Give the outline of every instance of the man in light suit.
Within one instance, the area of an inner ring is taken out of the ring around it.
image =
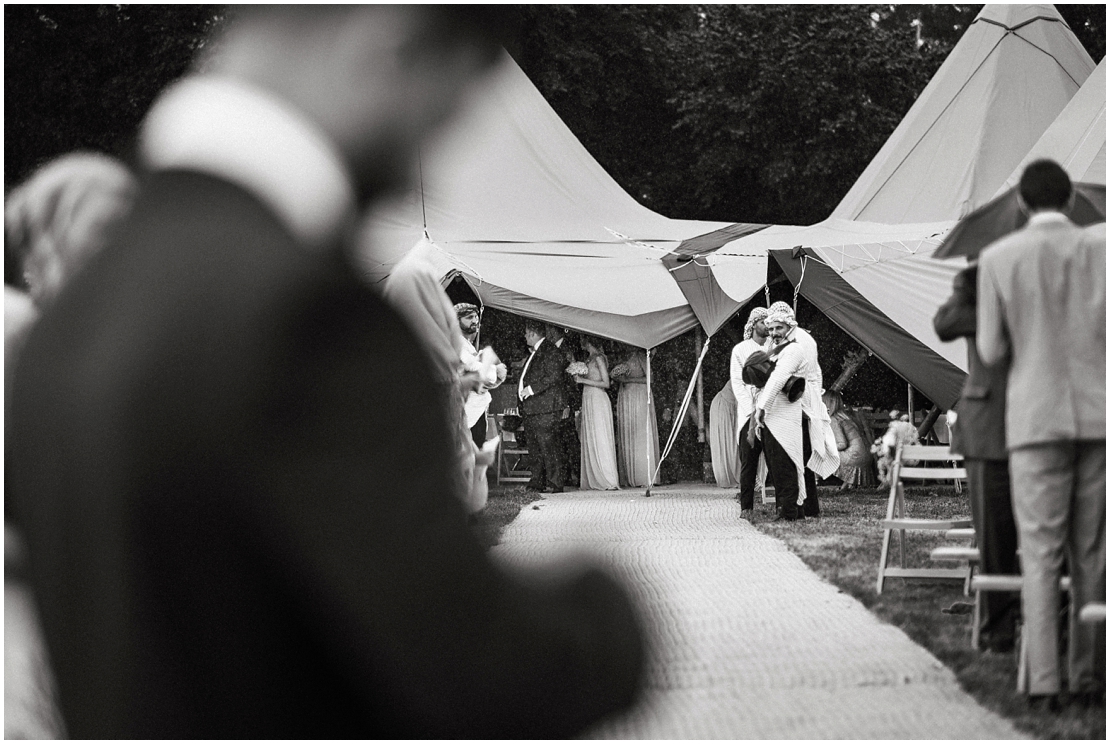
[[[489,26],[491,9],[472,6],[282,6],[244,6],[206,71],[167,89],[144,123],[139,145],[144,170],[135,207],[118,234],[63,290],[28,338],[15,376],[8,487],[26,536],[29,562],[68,735],[78,739],[570,738],[595,721],[633,703],[642,666],[642,639],[629,598],[611,579],[593,569],[554,584],[533,586],[503,572],[474,539],[449,474],[455,461],[447,401],[432,374],[432,361],[411,328],[362,280],[347,242],[355,213],[406,181],[422,137],[452,113],[471,81],[490,68],[501,52]]]
[[[543,325],[534,321],[527,321],[524,333],[526,343],[531,350],[521,374],[518,389],[529,449],[532,473],[529,485],[534,490],[557,493],[564,491],[566,463],[559,436],[568,404],[565,382],[567,365],[562,350],[546,339]]]
[[[1088,602],[1105,602],[1105,291],[1106,269],[1104,224],[1080,230],[1061,213],[1073,195],[1069,178],[1056,162],[1041,160],[1027,166],[1018,189],[1030,217],[1027,227],[988,246],[981,255],[978,283],[978,350],[986,365],[1003,364],[1007,370],[1006,435],[1024,580],[1022,606],[1028,653],[1029,693],[1037,705],[1056,707],[1061,684],[1057,653],[1059,592],[1057,588],[1065,552],[1072,583],[1069,631],[1068,684],[1071,694],[1090,695],[1102,688],[1105,628],[1076,622],[1077,611]]]
[[[979,568],[983,573],[1011,575],[1020,573],[1017,555],[1017,529],[1014,521],[1005,435],[1005,406],[1007,370],[1003,366],[987,367],[981,360],[976,347],[976,288],[978,265],[974,264],[959,272],[955,278],[952,296],[938,309],[933,321],[938,337],[943,341],[967,337],[969,372],[956,409],[957,413],[950,450],[963,455],[968,475],[968,489],[977,545],[981,555]],[[1014,648],[1015,624],[1019,610],[1018,596],[1008,592],[986,592],[980,614],[979,649],[1006,653]]]

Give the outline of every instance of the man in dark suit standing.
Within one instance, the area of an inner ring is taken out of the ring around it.
[[[399,316],[362,282],[344,242],[356,212],[405,179],[423,135],[450,115],[470,81],[489,68],[500,51],[489,32],[490,9],[473,6],[343,6],[244,6],[204,73],[176,83],[155,104],[141,132],[142,184],[132,215],[115,238],[64,290],[27,339],[14,385],[8,489],[22,526],[67,733],[74,738],[567,738],[635,699],[642,667],[641,636],[628,598],[607,576],[592,570],[550,586],[532,586],[503,574],[474,540],[447,472],[454,460],[446,410],[419,342]]]
[[[547,341],[543,324],[529,320],[525,325],[524,338],[531,352],[525,363],[518,386],[518,391],[530,453],[532,475],[529,486],[544,492],[563,492],[565,483],[565,462],[559,437],[564,413],[568,405],[564,377],[566,377],[564,355],[554,344]]]
[[[980,569],[983,573],[1014,575],[1021,573],[1017,555],[1017,529],[1014,521],[1005,433],[1006,369],[984,365],[976,349],[976,288],[978,265],[973,264],[956,274],[952,295],[938,310],[933,320],[936,333],[943,342],[962,337],[967,338],[969,371],[957,407],[951,445],[952,451],[963,455],[968,477],[968,488],[977,546],[980,552]],[[1007,653],[1014,648],[1015,623],[1020,610],[1019,596],[1013,593],[986,592],[984,596],[979,625],[979,649]]]
[[[575,421],[575,413],[581,409],[582,389],[570,374],[563,374],[563,383],[566,390],[567,405],[563,412],[559,427],[558,440],[565,468],[565,484],[573,488],[579,485],[581,462],[580,442]],[[569,341],[564,329],[554,326],[548,326],[546,330],[546,338],[562,353],[564,361],[564,373],[568,365],[576,360],[575,355],[576,346]]]

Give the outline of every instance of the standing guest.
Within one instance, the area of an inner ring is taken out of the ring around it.
[[[567,404],[559,423],[558,444],[562,451],[562,457],[567,469],[566,474],[567,485],[576,487],[579,483],[579,473],[581,465],[579,437],[575,414],[581,410],[583,390],[576,384],[571,375],[565,374],[562,379],[566,389]],[[545,331],[545,338],[562,352],[565,361],[564,369],[576,360],[577,347],[568,340],[564,328],[548,325]]]
[[[655,407],[647,384],[646,351],[634,348],[622,365],[623,373],[618,380],[620,384],[616,409],[618,474],[621,486],[646,487],[652,484],[652,478],[659,463],[659,446]]]
[[[758,389],[744,382],[742,375],[744,365],[752,353],[765,347],[768,338],[765,320],[768,312],[767,308],[756,307],[752,310],[745,325],[743,340],[733,348],[730,360],[730,385],[737,403],[737,444],[741,465],[739,483],[740,487],[741,517],[750,520],[754,515],[754,494],[757,478],[758,464],[763,454],[763,442],[748,436],[752,426],[751,418],[754,412]]]
[[[68,735],[77,738],[567,738],[635,700],[643,663],[640,631],[626,594],[597,570],[531,585],[500,570],[474,538],[448,476],[452,448],[446,404],[435,387],[430,358],[414,333],[360,276],[345,239],[355,213],[407,182],[419,143],[454,111],[468,88],[501,54],[489,22],[502,11],[479,6],[283,6],[243,6],[204,74],[185,78],[162,94],[144,123],[138,150],[146,171],[133,212],[115,238],[64,289],[30,334],[15,378],[10,472]]]
[[[973,264],[956,274],[952,295],[938,310],[933,320],[935,332],[943,342],[962,337],[967,339],[969,372],[956,407],[956,420],[952,432],[951,451],[963,455],[968,478],[968,494],[980,557],[979,570],[987,574],[1017,575],[1021,572],[1017,554],[1018,539],[1012,502],[1010,477],[1006,446],[1005,419],[1007,368],[1003,365],[988,367],[982,361],[976,348],[976,291],[978,264]],[[1012,650],[1015,644],[1015,625],[1020,609],[1020,598],[1012,592],[987,592],[982,595],[979,619],[979,649],[1003,653]]]
[[[1081,230],[1062,213],[1072,198],[1072,185],[1065,171],[1053,161],[1039,160],[1026,167],[1019,184],[1020,200],[1030,216],[1026,227],[993,243],[982,252],[977,283],[977,347],[985,365],[1000,365],[1008,371],[1005,430],[1013,491],[1023,578],[1022,604],[1023,632],[1027,633],[1029,695],[1036,706],[1057,707],[1061,684],[1057,648],[1059,594],[1058,585],[1065,553],[1072,584],[1068,638],[1068,689],[1077,696],[1095,697],[1104,684],[1105,626],[1077,623],[1077,611],[1089,602],[1105,602],[1105,358],[1106,282],[1105,223]]]
[[[798,326],[792,308],[784,302],[775,302],[768,310],[767,325],[774,344],[791,343],[791,357],[795,346],[801,355],[800,371],[791,372],[785,377],[796,376],[805,378],[805,386],[801,397],[803,474],[805,487],[803,510],[805,517],[818,517],[820,513],[816,480],[830,476],[839,468],[839,456],[830,422],[830,417],[822,399],[823,391],[823,377],[819,362],[816,342],[808,332]],[[782,385],[771,389],[769,381],[760,397],[764,405],[770,400],[770,396],[781,393]],[[777,326],[777,333],[771,330],[772,316]]]
[[[719,487],[726,488],[739,486],[741,464],[739,449],[736,445],[737,435],[737,403],[730,380],[714,397],[711,403],[709,418],[709,439],[711,458],[715,481]]]
[[[823,400],[830,415],[830,421],[841,463],[835,475],[842,481],[841,491],[846,491],[856,487],[872,487],[876,485],[873,462],[868,441],[861,432],[855,419],[843,402],[841,393],[831,390],[824,393]]]
[[[463,336],[462,362],[464,372],[475,374],[479,376],[477,389],[470,391],[465,401],[465,417],[475,445],[480,448],[485,444],[487,436],[487,412],[493,397],[488,391],[501,385],[506,378],[507,367],[498,360],[490,346],[480,352],[476,348],[480,332],[480,315],[478,307],[470,303],[458,303],[454,307]]]
[[[582,385],[581,432],[581,488],[592,490],[613,490],[619,488],[612,406],[607,391],[610,386],[608,358],[601,350],[597,339],[584,335],[583,343],[588,354],[587,374],[574,377],[575,382]]]
[[[561,428],[567,406],[565,356],[553,343],[547,342],[543,325],[535,321],[525,323],[524,339],[531,352],[524,365],[518,384],[518,394],[521,401],[520,407],[529,444],[531,469],[530,489],[550,493],[558,493],[564,491],[566,466],[560,439]]]

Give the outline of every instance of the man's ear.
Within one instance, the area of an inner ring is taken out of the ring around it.
[[[1028,218],[1031,213],[1031,211],[1028,205],[1025,201],[1021,194],[1019,189],[1016,194],[1018,206],[1022,214],[1027,218]]]

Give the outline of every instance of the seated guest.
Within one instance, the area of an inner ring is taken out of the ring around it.
[[[839,489],[845,491],[857,487],[874,487],[876,483],[873,462],[870,451],[870,446],[859,429],[857,422],[845,404],[839,391],[829,390],[822,397],[831,417],[831,425],[837,445],[841,463],[835,475],[844,483]]]

